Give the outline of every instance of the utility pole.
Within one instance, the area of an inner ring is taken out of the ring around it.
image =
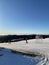
[[[27,38],[26,39],[26,43],[28,43]]]

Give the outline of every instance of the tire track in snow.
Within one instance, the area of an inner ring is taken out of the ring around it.
[[[49,61],[48,57],[44,57],[37,65],[49,65]]]

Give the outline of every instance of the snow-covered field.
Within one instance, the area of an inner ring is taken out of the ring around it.
[[[20,41],[20,42],[13,42],[10,44],[10,43],[8,44],[8,43],[0,43],[0,47],[4,47],[9,49],[13,49],[17,51],[19,51],[24,53],[33,53],[34,51],[36,54],[37,52],[41,54],[45,55],[44,58],[41,61],[39,61],[39,63],[37,63],[37,65],[49,65],[49,38],[46,38],[46,39],[32,39],[32,40],[28,40],[28,43],[26,43],[26,41]],[[0,65],[2,65],[2,64],[0,64]],[[8,65],[8,64],[5,64]],[[0,62],[0,63],[2,63]],[[4,57],[3,57],[4,58]],[[0,59],[1,60],[1,59]],[[36,59],[37,60],[37,59]],[[15,64],[14,64],[15,65]],[[33,64],[32,64],[33,65]]]
[[[0,65],[34,65],[32,64],[36,65],[41,59],[37,57],[35,58],[29,56],[23,55],[19,53],[12,53],[10,49],[6,48],[0,48]]]

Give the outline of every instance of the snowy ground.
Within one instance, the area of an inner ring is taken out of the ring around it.
[[[6,47],[4,48],[14,49],[14,50],[26,53],[30,53],[34,52],[38,53],[37,52],[45,55],[45,58],[36,65],[49,65],[49,38],[47,39],[36,39],[28,40],[28,43],[26,45],[26,41],[14,42],[10,43],[12,44],[4,43],[0,43],[0,47]]]
[[[0,48],[0,65],[35,65],[42,59],[37,58],[39,57],[34,58],[29,56],[23,55],[19,53],[12,53],[10,49],[6,48]]]

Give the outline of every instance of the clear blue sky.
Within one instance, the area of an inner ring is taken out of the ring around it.
[[[0,0],[0,33],[7,33],[5,32],[10,33],[40,33],[38,34],[43,33],[49,33],[49,0]]]

